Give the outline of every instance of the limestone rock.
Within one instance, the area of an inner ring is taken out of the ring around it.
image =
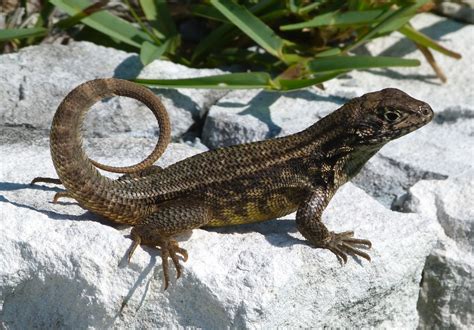
[[[24,125],[40,129],[49,129],[56,108],[69,91],[81,83],[96,78],[134,78],[138,76],[157,79],[193,77],[222,73],[220,70],[196,70],[166,61],[155,61],[144,69],[140,63],[138,55],[100,46],[86,42],[74,42],[69,45],[43,45],[24,48],[17,53],[0,55],[0,123],[17,126]],[[155,118],[147,108],[137,101],[122,97],[114,97],[96,104],[88,115],[85,127],[89,136],[109,136],[131,132],[135,136],[148,137],[156,135],[158,128]],[[170,116],[173,137],[181,136],[208,107],[226,91],[165,89],[160,89],[155,92],[161,96]]]
[[[474,195],[474,171],[470,171],[461,175],[449,178],[443,181],[420,181],[410,189],[409,194],[404,203],[405,210],[418,213],[423,216],[435,219],[440,223],[443,230],[442,238],[435,249],[427,259],[418,306],[420,313],[420,325],[424,328],[469,328],[474,323],[474,307],[472,298],[474,294],[474,209],[472,199]]]

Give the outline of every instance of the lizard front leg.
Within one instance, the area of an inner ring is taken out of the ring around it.
[[[157,211],[138,222],[131,231],[133,242],[128,255],[129,262],[137,246],[141,244],[160,247],[161,253],[164,283],[164,289],[167,289],[169,282],[169,269],[168,260],[170,257],[177,271],[177,278],[181,277],[182,267],[179,261],[178,254],[182,256],[185,262],[188,257],[187,251],[179,247],[178,243],[173,237],[180,233],[200,227],[208,223],[211,219],[211,210],[206,206],[187,199],[176,199],[159,205]]]
[[[347,263],[347,255],[355,256],[357,255],[370,261],[370,256],[366,253],[360,250],[359,247],[363,246],[370,248],[372,244],[369,240],[353,238],[354,233],[351,231],[336,233],[328,230],[326,226],[322,223],[321,218],[323,212],[332,196],[326,189],[319,188],[313,192],[297,210],[296,221],[297,227],[300,233],[315,247],[328,249],[335,254],[339,261]]]

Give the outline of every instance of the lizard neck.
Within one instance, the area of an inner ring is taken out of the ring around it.
[[[363,166],[383,145],[362,145],[357,141],[357,137],[351,127],[347,125],[347,120],[341,112],[336,111],[322,119],[302,132],[305,136],[306,144],[306,153],[310,161],[310,172],[317,177],[321,176],[322,181],[327,185],[336,188],[347,182],[359,172]]]
[[[347,180],[349,180],[359,173],[361,169],[368,160],[380,150],[381,146],[372,146],[370,147],[362,147],[356,148],[351,152],[348,155],[345,159],[342,165],[342,169],[343,173],[347,176]]]

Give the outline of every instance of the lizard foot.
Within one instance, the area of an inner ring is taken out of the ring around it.
[[[60,179],[44,177],[35,177],[30,183],[30,185],[33,185],[37,183],[41,183],[62,184],[61,180]],[[57,203],[60,197],[61,198],[72,198],[68,193],[64,191],[65,192],[59,192],[54,195],[52,203]]]
[[[371,262],[370,256],[366,253],[357,248],[364,245],[367,248],[371,248],[372,244],[369,240],[363,239],[358,239],[353,237],[354,233],[353,231],[347,231],[339,233],[330,232],[330,238],[329,242],[321,247],[328,249],[335,254],[337,258],[341,263],[345,264],[347,261],[347,257],[348,255],[361,257]]]
[[[159,246],[160,247],[162,262],[163,271],[164,289],[165,291],[169,285],[169,265],[168,260],[170,257],[176,269],[177,275],[177,279],[181,277],[182,272],[182,268],[178,254],[182,257],[184,262],[186,262],[188,258],[188,254],[186,250],[182,248],[180,248],[177,241],[173,239],[161,239],[157,242],[147,242],[143,241],[141,237],[137,233],[132,230],[132,235],[133,243],[128,254],[128,260],[129,262],[137,246],[143,243],[143,244]]]
[[[65,191],[63,192],[59,192],[54,195],[52,203],[57,203],[60,197],[61,198],[73,198]]]

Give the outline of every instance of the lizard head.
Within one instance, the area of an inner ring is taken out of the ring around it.
[[[358,142],[363,145],[382,145],[394,139],[398,138],[411,132],[430,122],[433,117],[433,111],[427,103],[420,101],[397,89],[392,88],[388,88],[377,92],[368,93],[358,98],[351,100],[348,104],[348,108],[347,119]]]

